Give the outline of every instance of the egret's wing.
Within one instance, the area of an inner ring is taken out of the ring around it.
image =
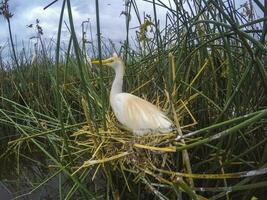
[[[151,130],[160,130],[169,129],[172,125],[171,121],[154,105],[149,102],[142,99],[136,96],[127,93],[123,93],[116,95],[117,105],[117,107],[119,107],[119,103],[120,104],[120,108],[115,109],[117,110],[117,115],[115,110],[114,111],[116,115],[120,122],[131,129],[135,131],[140,131],[140,130],[145,132]]]

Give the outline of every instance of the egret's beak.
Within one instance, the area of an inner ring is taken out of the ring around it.
[[[102,64],[105,65],[112,63],[114,60],[112,57],[104,60],[102,60]],[[92,64],[100,64],[101,63],[100,60],[96,60],[92,61]]]

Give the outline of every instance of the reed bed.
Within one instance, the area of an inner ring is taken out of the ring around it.
[[[97,40],[88,42],[84,39],[80,42],[76,35],[73,22],[72,9],[70,0],[63,0],[55,46],[51,46],[39,31],[37,39],[40,46],[36,52],[36,58],[32,59],[22,52],[20,59],[15,49],[11,53],[11,62],[5,63],[0,55],[0,131],[0,182],[16,198],[30,198],[35,194],[44,195],[39,191],[52,185],[56,187],[51,199],[214,199],[264,199],[267,194],[267,135],[266,128],[267,110],[266,106],[267,92],[266,59],[266,6],[257,0],[249,1],[237,8],[233,0],[220,1],[206,0],[169,2],[156,0],[148,1],[154,12],[152,16],[142,15],[139,10],[137,0],[126,1],[124,10],[126,38],[120,47],[101,37],[101,11],[96,0]],[[147,135],[143,137],[135,136],[117,122],[109,106],[109,90],[113,77],[113,72],[103,66],[99,67],[91,65],[90,59],[109,57],[113,52],[117,52],[124,60],[126,65],[125,90],[148,100],[164,110],[173,121],[177,130],[167,134]],[[70,33],[68,48],[63,50],[61,31],[63,24],[63,12],[68,13],[68,25]],[[135,16],[140,23],[132,42],[131,35],[131,20]],[[166,9],[166,20],[158,22],[158,7]],[[7,19],[8,27],[12,30],[12,16],[4,15],[3,10],[1,14]],[[255,15],[259,12],[263,13],[262,17]]]

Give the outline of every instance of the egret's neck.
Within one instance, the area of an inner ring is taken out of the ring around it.
[[[110,94],[111,99],[114,95],[121,93],[122,93],[123,78],[124,74],[124,65],[123,63],[119,63],[117,67],[115,69],[115,76],[112,86]]]

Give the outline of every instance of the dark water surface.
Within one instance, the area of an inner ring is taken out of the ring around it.
[[[9,190],[4,185],[0,184],[0,199],[3,200],[9,200],[13,198],[13,196]]]

